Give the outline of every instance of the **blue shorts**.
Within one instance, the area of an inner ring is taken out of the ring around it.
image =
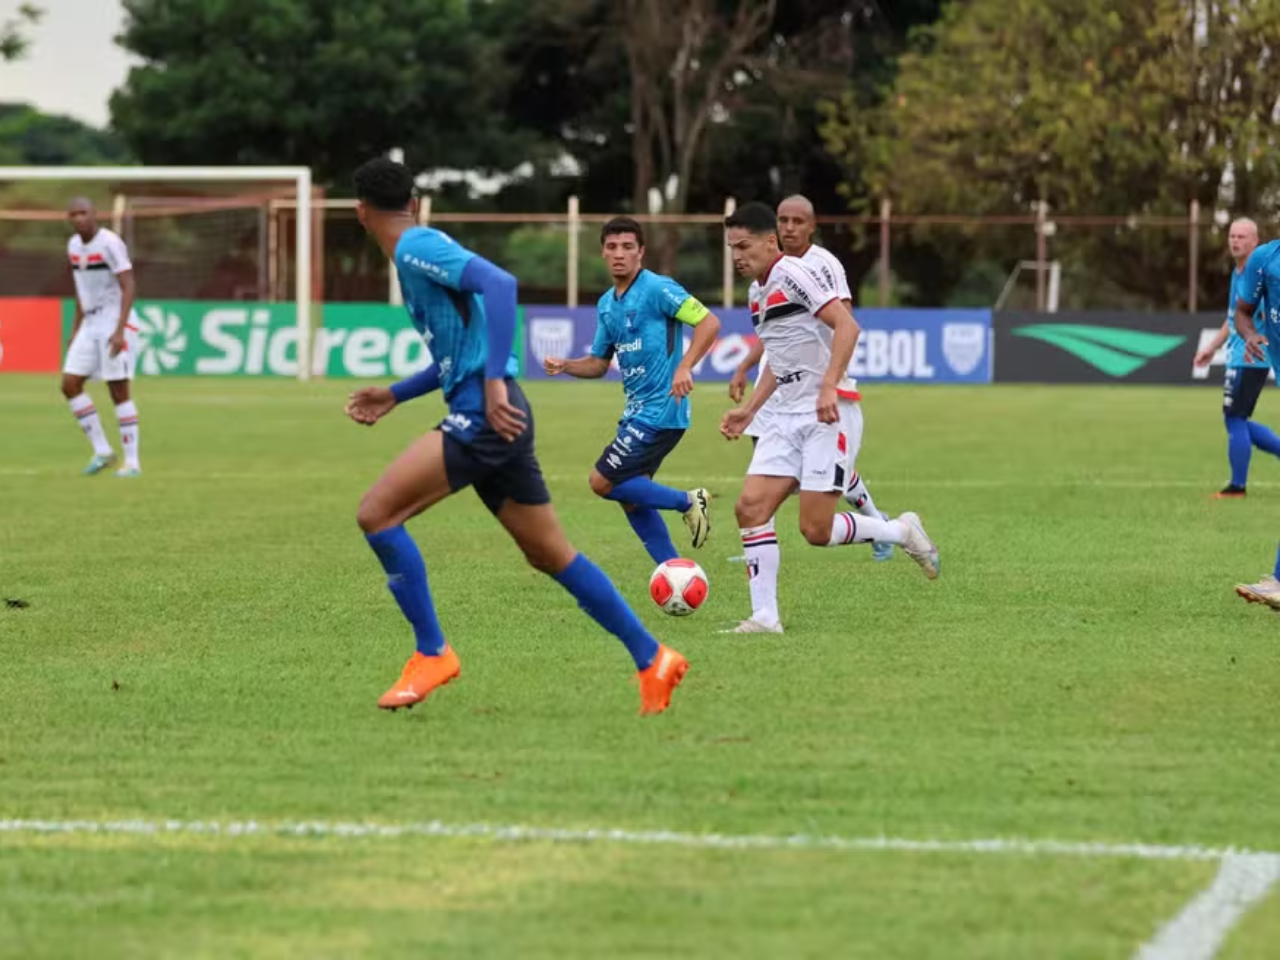
[[[595,469],[614,486],[638,476],[654,476],[665,459],[680,441],[685,433],[685,429],[659,429],[625,422],[620,424],[617,436],[604,450],[595,464]]]
[[[1223,408],[1224,416],[1248,419],[1253,416],[1260,395],[1267,382],[1270,371],[1264,367],[1229,367],[1226,371],[1224,385]]]
[[[534,448],[534,420],[527,399],[516,381],[507,379],[508,401],[526,414],[527,426],[515,441],[509,442],[496,433],[488,423],[483,410],[453,409],[437,428],[443,433],[446,474],[452,491],[456,492],[471,486],[490,511],[496,514],[508,500],[521,505],[542,505],[550,502],[550,497]]]

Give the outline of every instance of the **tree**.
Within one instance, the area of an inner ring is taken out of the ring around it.
[[[44,114],[26,104],[0,104],[0,164],[50,166],[72,165],[119,164],[128,161],[127,153],[118,139],[109,132],[96,129],[69,117]]]
[[[39,22],[43,15],[43,10],[29,3],[21,3],[14,16],[0,23],[0,61],[10,61],[20,59],[25,53],[29,44],[25,31]]]
[[[889,195],[898,210],[937,213],[1028,213],[1037,200],[1065,213],[1184,215],[1193,198],[1209,209],[1274,202],[1280,182],[1280,151],[1271,117],[1277,105],[1276,59],[1280,52],[1280,1],[1155,0],[1147,4],[1117,5],[1101,0],[976,0],[950,6],[940,23],[919,31],[886,98],[869,107],[846,95],[823,128],[827,144],[861,180],[865,196]],[[1178,303],[1186,272],[1186,234],[1095,230],[1072,240],[1067,249],[1082,270],[1095,270],[1165,306]]]
[[[411,163],[421,167],[497,168],[517,152],[501,148],[512,140],[492,102],[507,76],[495,43],[485,38],[487,7],[462,0],[402,0],[396,3],[336,4],[323,0],[125,0],[126,24],[119,42],[141,60],[110,102],[114,125],[144,163],[256,164],[306,163],[321,180],[347,182],[352,169],[365,159],[394,146],[404,147]]]

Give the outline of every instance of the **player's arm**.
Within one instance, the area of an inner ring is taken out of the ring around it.
[[[121,289],[121,307],[117,325],[109,341],[109,348],[113,357],[125,349],[125,332],[128,321],[132,313],[136,295],[136,284],[133,269],[127,269],[115,275]]]
[[[473,256],[465,263],[457,287],[463,292],[478,294],[483,298],[487,323],[486,353],[484,369],[486,408],[486,418],[493,429],[507,441],[514,441],[527,427],[525,413],[510,403],[506,383],[507,371],[513,348],[517,316],[518,284],[513,275],[480,256]]]
[[[837,391],[838,385],[847,375],[848,368],[860,333],[860,328],[853,316],[842,300],[837,299],[829,302],[814,314],[817,319],[832,329],[831,361],[824,375],[817,408],[819,420],[826,423],[834,423],[838,421]]]
[[[762,341],[757,339],[735,371],[730,380],[729,389],[730,398],[736,403],[741,401],[745,394],[750,370],[760,363],[764,355],[764,345]]]
[[[75,306],[73,323],[71,333],[71,338],[73,341],[81,326],[84,318],[84,311],[77,291],[74,296],[74,300]],[[74,280],[74,269],[73,272],[72,270]]]
[[[388,387],[369,387],[360,389],[349,396],[344,412],[355,422],[371,426],[400,404],[435,391],[440,387],[439,365],[433,362],[428,367],[401,380]]]
[[[693,368],[704,358],[716,341],[721,327],[719,319],[694,297],[687,296],[672,316],[675,321],[694,328],[694,333],[689,347],[673,375],[671,395],[682,398],[688,396],[693,388]]]
[[[563,374],[584,379],[594,379],[602,377],[608,370],[615,351],[615,345],[607,325],[598,313],[597,325],[592,344],[587,355],[581,358],[571,359],[550,357],[544,361],[544,368],[549,377]]]
[[[554,358],[547,358],[544,363],[544,368],[549,377],[564,374],[577,378],[586,379],[596,379],[604,376],[610,365],[611,358],[598,357],[593,355],[588,355],[583,357],[570,359]]]
[[[1193,360],[1193,365],[1197,367],[1204,367],[1209,365],[1213,358],[1230,336],[1230,322],[1225,320],[1221,328],[1196,354]]]
[[[1238,291],[1234,321],[1237,332],[1245,342],[1246,359],[1267,360],[1267,341],[1257,329],[1254,320],[1254,315],[1262,299],[1264,287],[1263,270],[1265,260],[1264,247],[1259,247],[1251,255],[1238,281]]]
[[[760,380],[747,404],[727,411],[722,418],[721,431],[726,438],[733,440],[738,438],[777,389],[776,377],[766,361],[762,367]]]

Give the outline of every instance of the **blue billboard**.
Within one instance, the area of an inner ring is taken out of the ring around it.
[[[863,329],[848,372],[860,381],[899,383],[991,383],[992,376],[992,319],[990,310],[964,309],[947,310],[858,308],[853,311]],[[542,362],[549,357],[579,357],[586,354],[593,340],[596,326],[596,309],[592,307],[529,306],[525,308],[525,352],[522,377],[529,380],[546,379]],[[757,340],[747,308],[713,309],[723,325],[719,339],[694,372],[702,380],[726,382]],[[605,377],[620,380],[615,363]]]

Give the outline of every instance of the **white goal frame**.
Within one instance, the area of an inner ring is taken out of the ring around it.
[[[297,204],[296,233],[295,297],[298,334],[298,380],[310,379],[311,304],[312,173],[308,166],[70,166],[63,167],[33,166],[0,166],[0,181],[98,181],[291,182],[295,187]]]

